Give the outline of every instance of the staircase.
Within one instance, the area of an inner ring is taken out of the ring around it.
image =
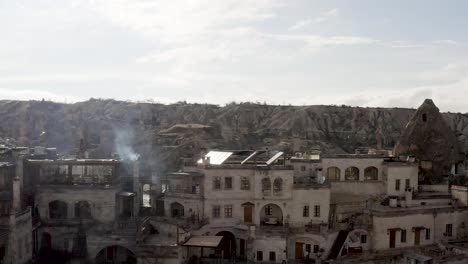
[[[331,249],[328,259],[337,259],[345,241],[346,241],[347,237],[348,237],[349,231],[345,230],[341,230],[338,235]]]

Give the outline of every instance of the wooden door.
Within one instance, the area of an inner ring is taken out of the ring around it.
[[[296,242],[295,247],[295,258],[298,259],[303,259],[303,243]]]
[[[243,257],[245,256],[245,241],[244,239],[240,239],[240,256]]]
[[[391,230],[390,233],[390,242],[389,240],[390,244],[389,247],[391,248],[395,248],[395,242],[396,232],[395,230]]]
[[[244,222],[247,223],[252,223],[252,214],[253,208],[250,206],[245,206],[244,209]]]
[[[418,229],[415,229],[414,245],[420,245],[420,231],[422,230]]]

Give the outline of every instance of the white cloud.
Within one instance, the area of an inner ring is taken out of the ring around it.
[[[290,27],[289,28],[290,31],[294,31],[299,30],[311,24],[315,24],[322,23],[330,19],[330,18],[337,17],[339,14],[339,10],[336,8],[320,13],[316,18],[308,18],[297,21],[295,24]]]

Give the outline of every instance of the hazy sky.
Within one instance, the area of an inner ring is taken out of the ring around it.
[[[393,0],[389,1],[331,0],[322,1],[236,0],[167,1],[139,0],[28,0],[0,0],[0,99],[49,99],[64,102],[85,100],[91,97],[130,100],[153,100],[164,103],[182,100],[222,104],[231,101],[258,101],[279,104],[344,104],[361,106],[416,107],[428,96],[444,111],[468,112],[468,1]]]

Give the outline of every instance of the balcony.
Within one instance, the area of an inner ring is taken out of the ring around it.
[[[164,192],[164,196],[167,197],[177,198],[186,199],[201,199],[202,197],[202,189],[197,189],[186,187],[185,188],[181,188],[177,189],[176,188],[167,190]]]

